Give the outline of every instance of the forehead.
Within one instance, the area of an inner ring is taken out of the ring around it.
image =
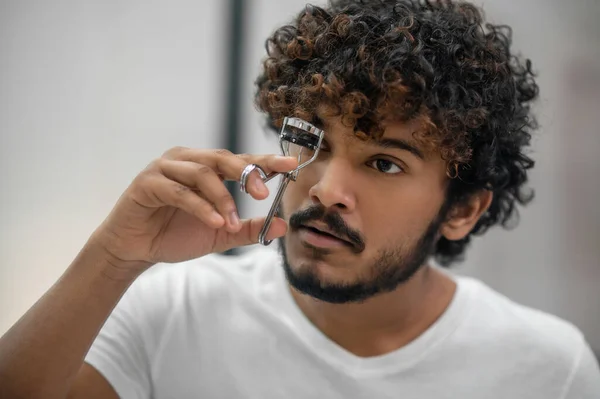
[[[343,141],[347,146],[368,151],[384,148],[408,151],[421,160],[438,160],[441,156],[439,141],[435,140],[436,133],[431,130],[435,128],[426,115],[418,115],[412,119],[403,121],[390,119],[381,122],[379,137],[373,137],[371,132],[363,133],[355,130],[355,123],[347,116],[340,115],[339,107],[333,107],[326,103],[321,103],[313,109],[312,115],[306,115],[317,122],[324,131],[325,140],[330,142]]]

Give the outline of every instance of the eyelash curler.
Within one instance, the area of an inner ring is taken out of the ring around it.
[[[299,166],[293,170],[283,174],[283,178],[280,183],[278,189],[275,199],[270,209],[264,224],[259,234],[259,243],[265,246],[270,244],[273,240],[266,240],[266,235],[281,201],[284,193],[290,181],[296,181],[299,171],[315,160],[318,155],[325,131],[299,118],[291,117],[285,117],[279,136],[279,142],[281,150],[284,156],[293,156],[297,158]],[[240,180],[240,191],[247,193],[246,186],[249,175],[256,170],[265,183],[281,173],[274,172],[267,175],[261,167],[255,164],[249,164],[243,171]]]

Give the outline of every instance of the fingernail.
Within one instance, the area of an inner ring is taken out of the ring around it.
[[[211,220],[216,224],[220,224],[224,222],[224,220],[222,216],[218,213],[215,211],[213,211],[210,216]]]
[[[255,188],[259,193],[264,194],[267,192],[266,187],[264,183],[261,179],[255,179],[254,183],[255,187]]]
[[[236,211],[232,211],[229,216],[230,223],[232,226],[236,226],[238,225],[240,221],[238,215]]]
[[[274,229],[274,224],[271,225],[266,235],[265,239],[269,240],[273,240],[277,238],[282,237],[286,234],[287,230],[287,226],[284,221],[284,226],[285,226],[279,233],[275,233],[277,229]]]

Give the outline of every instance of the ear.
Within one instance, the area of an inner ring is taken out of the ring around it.
[[[484,212],[486,212],[491,204],[493,197],[493,193],[488,190],[481,190],[470,197],[468,201],[458,204],[450,210],[447,220],[442,225],[439,232],[447,239],[451,241],[459,240],[468,235]]]

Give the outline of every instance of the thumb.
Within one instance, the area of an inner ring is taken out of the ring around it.
[[[223,247],[219,246],[218,252],[225,251],[229,249],[241,246],[249,245],[258,243],[259,239],[259,234],[262,229],[266,219],[266,217],[262,217],[260,218],[246,219],[242,221],[242,228],[236,233],[228,233],[226,238],[222,242]],[[284,236],[287,231],[287,223],[282,219],[274,216],[266,236],[266,240],[272,240]]]

